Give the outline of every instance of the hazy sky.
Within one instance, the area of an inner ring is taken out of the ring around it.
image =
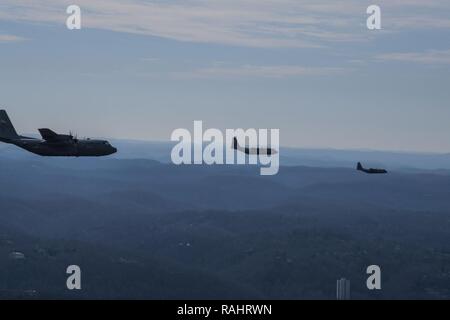
[[[172,131],[180,127],[192,130],[193,120],[204,120],[204,127],[227,128],[280,128],[280,145],[306,147],[358,148],[450,152],[450,0],[388,0],[376,1],[348,0],[184,0],[136,1],[108,0],[49,0],[37,1],[1,0],[0,5],[0,106],[7,109],[18,131],[25,133],[35,132],[37,127],[49,127],[62,132],[74,131],[81,135],[150,140],[169,140]],[[382,30],[369,31],[366,27],[366,8],[372,4],[380,5],[382,15]],[[80,5],[82,12],[82,30],[66,29],[66,7],[71,4]]]

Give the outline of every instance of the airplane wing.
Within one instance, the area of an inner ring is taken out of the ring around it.
[[[38,129],[43,139],[47,141],[54,141],[58,140],[58,134],[51,130],[46,128],[42,128],[44,129]]]
[[[47,141],[48,142],[52,142],[56,143],[56,142],[60,143],[64,143],[73,140],[72,136],[70,135],[64,135],[58,134],[51,130],[47,128],[41,128],[43,129],[38,129],[43,139]]]

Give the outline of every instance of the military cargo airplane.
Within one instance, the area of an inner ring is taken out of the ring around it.
[[[385,174],[388,172],[384,169],[378,169],[370,168],[368,169],[364,168],[360,162],[358,162],[357,166],[357,170],[360,171],[370,174]]]
[[[116,153],[117,149],[111,146],[109,142],[104,140],[84,139],[79,139],[71,135],[58,134],[48,128],[38,129],[43,139],[32,138],[18,135],[11,122],[5,110],[0,110],[0,141],[6,143],[13,144],[32,153],[42,156],[84,157],[87,156],[106,156]]]
[[[233,149],[243,152],[246,154],[253,155],[270,155],[277,154],[277,150],[270,148],[258,148],[260,147],[255,148],[243,147],[240,146],[236,137],[234,137],[233,140]]]

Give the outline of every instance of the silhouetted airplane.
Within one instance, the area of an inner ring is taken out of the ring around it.
[[[363,168],[363,167],[360,162],[359,161],[357,165],[357,169],[358,171],[362,171],[369,174],[385,174],[388,172],[384,169],[377,169],[371,168],[367,169]]]
[[[76,157],[85,156],[103,156],[110,155],[118,151],[117,149],[111,146],[108,141],[103,140],[79,139],[75,138],[71,135],[64,135],[58,134],[49,129],[38,129],[43,139],[38,139],[21,136],[17,134],[5,110],[0,110],[0,141],[6,143],[13,144],[30,152],[43,156],[72,156]]]
[[[255,155],[272,155],[277,153],[277,151],[273,149],[269,148],[254,148],[242,147],[239,145],[236,137],[234,137],[233,140],[233,149],[243,152],[250,155],[250,154]]]

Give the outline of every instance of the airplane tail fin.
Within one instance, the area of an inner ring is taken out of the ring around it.
[[[357,166],[357,170],[362,170],[363,168],[360,162],[358,162]]]
[[[233,139],[233,144],[232,148],[237,150],[239,145],[238,144],[237,138],[235,136]]]
[[[18,137],[18,135],[11,122],[5,110],[0,110],[0,138],[11,139]]]

